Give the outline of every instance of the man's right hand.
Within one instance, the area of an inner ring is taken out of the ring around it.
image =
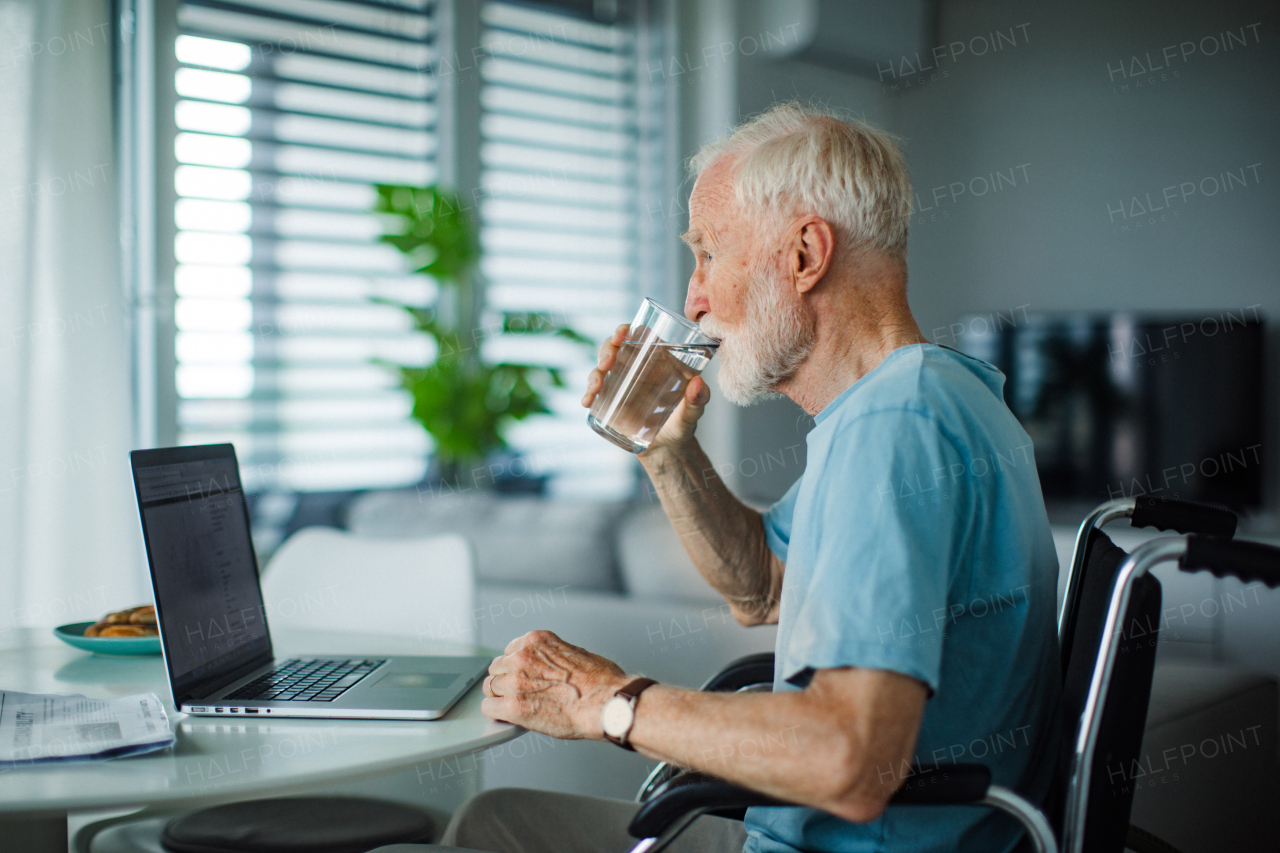
[[[725,597],[736,620],[745,625],[777,622],[784,563],[769,549],[760,513],[740,501],[729,490],[694,437],[695,427],[711,396],[704,378],[692,378],[682,399],[649,448],[639,455],[660,501],[695,566],[712,587]],[[602,390],[606,374],[615,367],[617,356],[630,328],[622,324],[600,348],[598,367],[590,373],[582,404],[590,408]]]
[[[697,422],[700,418],[710,398],[710,392],[705,380],[699,376],[691,380],[681,401],[652,443],[642,456],[658,449],[675,449],[685,446],[693,440]],[[629,330],[629,325],[623,324],[616,329],[612,337],[602,344],[599,353],[598,366],[589,373],[586,392],[582,400],[582,405],[589,408],[603,388],[605,374],[615,365],[618,352]]]

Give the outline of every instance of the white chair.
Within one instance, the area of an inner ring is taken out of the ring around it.
[[[261,584],[272,633],[293,629],[322,629],[470,643],[475,641],[475,563],[471,546],[461,535],[447,535],[408,539],[369,538],[322,526],[300,529],[279,548],[262,573]],[[162,807],[90,824],[77,832],[73,849],[79,853],[164,853],[158,838],[166,823],[179,813]]]
[[[298,531],[281,546],[262,573],[262,585],[269,623],[273,631],[291,628],[368,632],[469,643],[475,640],[475,596],[474,563],[471,547],[462,536],[450,535],[410,539],[369,538],[326,527],[309,527]]]

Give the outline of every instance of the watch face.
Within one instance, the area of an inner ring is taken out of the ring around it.
[[[630,703],[625,697],[613,696],[604,705],[602,713],[602,727],[605,734],[615,738],[620,738],[627,733],[632,723],[634,714]]]

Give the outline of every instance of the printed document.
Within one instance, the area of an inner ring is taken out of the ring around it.
[[[80,695],[47,695],[0,691],[0,766],[102,759],[144,753],[172,746],[176,741],[161,701],[153,694],[140,694],[114,699],[95,699]]]

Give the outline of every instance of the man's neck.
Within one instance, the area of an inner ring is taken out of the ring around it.
[[[911,314],[905,298],[905,282],[900,275],[886,275],[872,280],[860,277],[858,282],[833,282],[820,293],[813,294],[813,307],[817,322],[815,347],[797,371],[787,380],[777,386],[776,390],[793,400],[810,415],[816,415],[842,393],[877,366],[892,352],[900,347],[927,342]]]

